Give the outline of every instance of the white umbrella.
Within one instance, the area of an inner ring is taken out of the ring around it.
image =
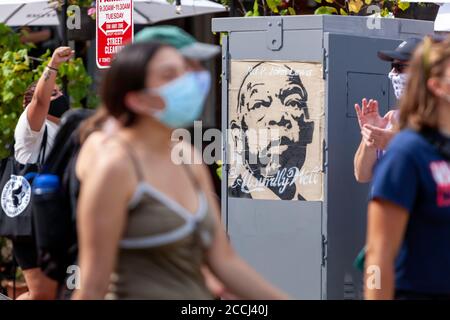
[[[450,32],[450,3],[445,3],[440,7],[436,18],[434,27],[435,31],[439,31]]]
[[[31,26],[50,26],[59,25],[59,21],[57,17],[56,10],[51,6],[47,0],[0,0],[0,23],[4,23],[10,26],[22,26],[26,25]]]
[[[134,20],[135,24],[149,24],[172,19],[212,13],[223,12],[227,10],[225,7],[218,3],[206,0],[181,0],[181,12],[177,13],[177,9],[175,3],[171,4],[164,0],[134,0]],[[0,0],[0,23],[4,23],[10,26],[21,26],[25,25],[32,26],[42,26],[59,25],[59,21],[54,7],[46,0]]]
[[[215,2],[204,0],[181,0],[181,11],[177,13],[177,9],[174,0],[173,4],[169,4],[166,0],[134,0],[134,20],[136,24],[150,24],[166,20],[174,19],[176,18],[223,12],[227,10],[224,6]]]

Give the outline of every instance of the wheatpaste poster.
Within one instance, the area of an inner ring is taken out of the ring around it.
[[[295,200],[319,201],[323,199],[323,157],[324,113],[324,85],[322,65],[318,63],[275,61],[232,61],[230,70],[229,103],[228,162],[230,166],[228,178],[229,197],[260,199]]]

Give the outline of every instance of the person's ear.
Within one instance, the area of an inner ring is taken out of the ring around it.
[[[433,77],[434,78],[429,78],[427,81],[427,88],[435,95],[439,95],[438,92],[440,88],[439,89],[439,84],[437,79]]]
[[[140,114],[150,114],[154,112],[160,111],[165,108],[165,104],[161,97],[154,95],[141,92],[128,92],[125,97],[125,103],[128,108],[135,113]]]
[[[447,93],[444,88],[444,86],[441,80],[435,77],[431,77],[433,78],[428,79],[427,84],[428,89],[436,96],[438,97],[442,97],[446,95]]]

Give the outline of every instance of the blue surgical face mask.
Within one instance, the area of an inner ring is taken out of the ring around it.
[[[206,99],[211,87],[211,75],[209,71],[205,70],[203,71],[196,72],[194,73],[196,76],[196,80],[205,98]]]
[[[202,88],[197,78],[197,74],[193,72],[189,72],[165,85],[155,89],[151,90],[151,92],[160,96],[165,101],[165,106],[163,110],[151,114],[156,118],[163,123],[172,128],[179,128],[191,125],[202,114],[205,97],[205,88]]]

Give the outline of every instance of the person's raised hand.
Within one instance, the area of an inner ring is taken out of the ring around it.
[[[69,47],[58,47],[53,53],[52,57],[50,61],[49,66],[56,69],[63,63],[66,62],[71,59],[74,55],[74,51]]]
[[[365,124],[361,130],[361,135],[362,133],[363,140],[367,147],[376,148],[381,150],[385,150],[387,146],[395,134],[393,130],[388,129],[384,129],[374,126],[370,124]]]
[[[357,116],[359,125],[362,130],[365,124],[368,124],[384,129],[388,123],[388,119],[381,117],[379,113],[378,102],[377,100],[371,99],[368,102],[365,97],[362,101],[361,108],[359,104],[355,104],[355,109]]]

